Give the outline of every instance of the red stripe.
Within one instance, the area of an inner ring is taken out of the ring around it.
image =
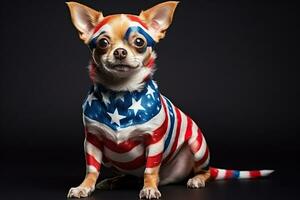
[[[86,140],[90,143],[92,144],[99,149],[103,150],[102,149],[102,147],[103,147],[101,142],[94,134],[87,132],[86,133]]]
[[[151,144],[157,143],[157,142],[161,140],[161,139],[165,134],[168,127],[168,118],[167,113],[166,106],[163,100],[163,97],[160,97],[163,107],[165,114],[165,118],[163,124],[158,128],[154,131],[152,135],[147,134],[146,136],[145,134],[145,145],[148,146]]]
[[[99,24],[95,26],[93,33],[94,34],[95,33],[102,27],[106,24],[108,23],[108,22],[112,17],[113,16],[108,16],[104,18]]]
[[[125,170],[133,170],[141,167],[144,166],[146,161],[145,162],[145,157],[146,156],[142,155],[133,160],[129,162],[120,162],[112,160],[107,157],[106,156],[107,160],[108,160],[114,165],[119,168]]]
[[[218,169],[216,168],[209,167],[211,168],[209,168],[210,172],[210,178],[216,178],[218,175]]]
[[[171,149],[170,153],[169,154],[164,160],[164,162],[167,162],[172,156],[176,150],[177,144],[178,146],[178,141],[180,133],[182,119],[180,111],[176,106],[175,109],[177,121],[176,135],[172,146]]]
[[[144,63],[144,65],[148,68],[152,68],[153,67],[155,63],[155,60],[152,56],[145,65]],[[151,77],[151,75],[147,75],[147,77],[146,75],[143,81],[145,82],[148,81]]]
[[[123,142],[118,144],[106,138],[103,138],[103,142],[104,146],[111,150],[112,151],[119,153],[125,153],[131,151],[132,149],[140,144],[141,144],[141,142],[136,140],[130,139],[127,140]]]
[[[261,174],[259,170],[255,170],[253,171],[249,171],[250,178],[254,178],[261,177]]]
[[[160,165],[162,159],[163,153],[160,153],[154,156],[151,156],[147,157],[146,169],[147,168],[152,168],[157,166]]]
[[[86,164],[88,165],[92,165],[93,166],[99,171],[101,164],[91,155],[87,153],[86,154]]]
[[[187,127],[185,135],[185,141],[188,141],[190,138],[192,134],[192,122],[191,118],[187,116]]]
[[[226,170],[224,179],[229,179],[233,177],[233,170]]]
[[[104,137],[101,139],[104,141],[101,141],[98,137],[91,133],[87,132],[87,129],[86,132],[86,138],[88,141],[89,142],[98,148],[102,150],[103,150],[103,145],[112,151],[119,153],[124,153],[128,152],[141,143],[140,141],[130,139],[123,142],[119,144],[117,144],[114,142]]]
[[[200,166],[200,165],[204,164],[207,159],[209,154],[209,150],[207,146],[205,152],[205,153],[202,158],[195,163],[196,166]]]
[[[146,64],[144,65],[149,68],[153,67],[154,63],[155,63],[155,59],[152,57],[150,57],[150,58]]]
[[[141,20],[138,16],[132,15],[127,15],[128,18],[132,21],[134,21],[140,23],[144,28],[148,29],[148,27],[146,23]]]

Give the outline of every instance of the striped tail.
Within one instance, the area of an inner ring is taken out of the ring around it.
[[[210,167],[209,169],[210,173],[210,177],[212,180],[216,180],[233,179],[249,179],[263,177],[267,176],[274,172],[274,170],[255,170],[247,171],[231,170],[215,168]]]

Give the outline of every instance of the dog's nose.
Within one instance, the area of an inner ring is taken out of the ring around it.
[[[115,58],[121,60],[125,58],[126,58],[127,54],[127,51],[123,48],[118,48],[116,49],[115,49],[114,53],[113,53]]]

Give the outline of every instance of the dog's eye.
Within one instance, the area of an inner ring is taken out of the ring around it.
[[[108,39],[104,38],[103,38],[99,40],[98,44],[101,49],[105,49],[109,46],[109,42]]]
[[[139,48],[144,47],[145,43],[145,41],[141,38],[136,38],[134,41],[134,45]]]

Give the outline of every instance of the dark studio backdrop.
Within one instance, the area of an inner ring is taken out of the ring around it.
[[[226,197],[235,198],[229,191],[242,192],[238,198],[277,199],[291,199],[296,197],[296,181],[299,156],[299,144],[298,81],[297,44],[297,6],[287,1],[227,1],[209,0],[189,1],[185,0],[180,3],[176,11],[172,26],[168,29],[167,36],[155,47],[158,54],[157,65],[158,69],[154,77],[158,82],[161,92],[171,99],[173,103],[191,116],[203,130],[211,152],[211,165],[219,167],[240,169],[269,168],[278,170],[273,177],[253,183],[245,182],[228,182],[212,184],[202,191],[188,191],[183,187],[162,189],[166,199],[174,199],[184,197],[208,199]],[[0,143],[1,153],[0,190],[4,199],[64,199],[69,187],[79,184],[85,173],[83,146],[84,137],[81,113],[81,106],[91,83],[88,77],[86,66],[90,57],[88,49],[81,41],[71,21],[68,9],[63,1],[23,1],[1,1],[0,10],[0,36],[1,40],[0,79],[1,96],[0,101]],[[104,15],[116,13],[139,13],[141,9],[146,9],[162,1],[138,0],[82,1],[81,3],[103,11]],[[123,191],[100,194],[98,199],[108,199],[119,198],[119,193],[124,198],[136,198],[139,190],[134,190],[131,195]]]

